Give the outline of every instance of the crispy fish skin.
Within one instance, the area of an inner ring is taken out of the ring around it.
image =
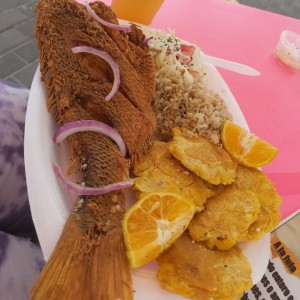
[[[155,94],[154,63],[146,47],[140,48],[140,43],[135,39],[138,45],[134,44],[125,33],[103,26],[91,17],[84,6],[72,0],[53,0],[49,1],[41,0],[36,7],[38,16],[35,33],[40,51],[40,65],[43,81],[49,89],[48,105],[51,109],[57,102],[66,86],[70,85],[74,98],[83,105],[87,106],[90,102],[98,106],[107,123],[118,130],[124,140],[131,158],[138,156],[146,150],[156,125],[154,114],[151,107],[151,102]],[[104,100],[112,88],[113,75],[109,65],[100,58],[92,54],[80,53],[76,54],[72,53],[71,48],[80,45],[89,46],[109,53],[118,64],[120,68],[121,80],[120,87],[114,97],[109,101]],[[91,5],[100,16],[111,23],[117,23],[117,19],[109,7],[101,2],[96,2]]]
[[[168,143],[155,141],[149,150],[147,154],[143,156],[139,162],[134,165],[134,172],[137,177],[135,179],[134,189],[141,193],[164,192],[170,192],[178,194],[182,194],[185,198],[190,199],[195,204],[197,211],[201,211],[207,198],[211,197],[214,193],[213,187],[192,172],[187,169],[178,161],[173,157],[168,149]]]
[[[163,288],[189,298],[203,300],[232,300],[239,299],[246,290],[252,287],[251,268],[247,258],[246,258],[238,247],[234,247],[228,251],[212,250],[206,248],[204,244],[193,241],[189,236],[186,231],[170,248],[158,258],[159,271],[158,269],[157,277]]]
[[[203,241],[207,247],[211,249],[228,250],[237,244],[237,243],[245,240],[248,234],[248,230],[252,223],[256,221],[260,212],[260,201],[252,191],[238,188],[235,184],[225,187],[216,195],[208,199],[205,204],[205,209],[201,212],[194,216],[188,228],[190,234],[193,239],[197,241]]]
[[[279,207],[281,203],[281,198],[273,184],[269,178],[261,171],[255,168],[251,168],[239,165],[237,169],[237,177],[235,183],[239,188],[245,188],[250,190],[255,193],[260,202],[261,206],[260,212],[257,219],[250,227],[247,235],[245,240],[258,240],[264,233],[269,232],[275,229],[278,224],[280,220],[280,216]]]
[[[130,268],[126,257],[121,224],[125,211],[125,191],[121,190],[103,195],[93,196],[83,196],[74,208],[69,217],[54,251],[31,292],[31,299],[55,299],[59,298],[80,300],[93,299],[132,299],[133,295]],[[108,137],[102,134],[93,132],[82,132],[71,135],[69,139],[72,150],[72,156],[77,165],[85,165],[83,172],[83,181],[86,186],[96,187],[128,179],[129,175],[129,161],[123,157],[115,143]],[[90,120],[89,114],[76,101],[75,103],[66,96],[70,94],[66,90],[57,104],[56,120],[73,121],[81,118]]]
[[[96,197],[82,197],[83,201],[78,203],[71,213],[65,225],[61,236],[50,258],[42,271],[38,280],[31,292],[30,299],[72,299],[77,300],[128,299],[133,299],[132,283],[130,269],[125,252],[125,247],[123,239],[123,234],[119,224],[124,214],[123,206],[120,211],[112,209],[125,202],[125,194],[122,192],[115,192],[109,194]]]
[[[191,137],[184,136],[179,129],[175,128],[173,131],[173,138],[169,145],[169,149],[173,156],[177,159],[187,168],[203,179],[214,185],[223,184],[230,184],[235,180],[236,174],[236,164],[229,155],[220,145],[214,144],[206,138],[201,136]]]
[[[126,256],[121,225],[125,210],[125,191],[116,191],[108,194],[96,196],[82,196],[70,215],[54,251],[42,272],[38,281],[31,292],[31,299],[78,299],[82,300],[91,299],[133,299],[130,269]],[[123,180],[128,178],[128,161],[121,155],[114,142],[104,135],[96,133],[77,133],[69,139],[73,149],[79,156],[81,162],[86,164],[83,180],[87,186],[95,187]]]
[[[73,134],[68,138],[72,152],[72,161],[69,169],[70,173],[79,166],[82,170],[85,186],[97,187],[128,179],[130,162],[142,154],[147,148],[155,127],[154,115],[151,109],[151,101],[155,93],[155,79],[152,59],[145,47],[140,47],[141,33],[136,27],[132,37],[113,29],[102,26],[89,15],[84,6],[72,0],[40,0],[36,7],[37,21],[35,32],[40,53],[41,78],[48,89],[48,108],[53,110],[55,121],[60,125],[73,121],[94,119],[104,122],[118,130],[125,142],[130,159],[124,158],[115,143],[105,135],[93,132],[84,132]],[[126,256],[121,224],[125,211],[125,192],[121,190],[102,195],[81,197],[68,218],[60,238],[53,253],[48,261],[31,293],[31,299],[61,299],[98,300],[133,299],[132,283],[129,265]],[[98,57],[88,54],[72,54],[71,47],[80,45],[89,46],[108,52],[119,65],[121,74],[121,82],[119,90],[109,102],[104,99],[112,88],[112,72],[108,64]],[[91,4],[99,16],[108,21],[117,23],[117,19],[109,7],[100,2]]]

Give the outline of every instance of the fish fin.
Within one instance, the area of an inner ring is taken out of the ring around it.
[[[95,228],[86,229],[83,222],[77,214],[72,213],[69,217],[55,249],[46,265],[42,271],[38,280],[31,292],[31,299],[61,299],[62,295],[64,299],[81,300],[89,299],[98,300],[104,299],[109,300],[123,299],[124,300],[133,300],[133,295],[132,284],[129,264],[126,257],[124,244],[122,230],[118,229],[113,230],[106,233],[102,231],[100,232]],[[114,272],[111,270],[118,270]]]

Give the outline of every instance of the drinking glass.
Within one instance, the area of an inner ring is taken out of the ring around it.
[[[152,21],[157,12],[160,8],[164,0],[113,0],[111,5],[112,9],[115,13],[119,19],[127,20],[130,21],[146,25],[149,25]]]

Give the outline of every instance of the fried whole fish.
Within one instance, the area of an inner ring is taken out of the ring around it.
[[[115,143],[108,137],[100,133],[84,132],[73,134],[68,138],[72,151],[71,171],[78,167],[82,169],[85,186],[97,187],[128,179],[130,163],[145,151],[155,128],[155,122],[150,103],[155,93],[154,67],[150,56],[142,43],[143,37],[140,30],[132,25],[132,33],[128,35],[115,29],[104,27],[92,18],[87,12],[84,6],[72,0],[40,0],[36,8],[37,18],[35,33],[40,51],[40,63],[42,79],[48,89],[48,108],[54,110],[55,121],[60,125],[73,121],[91,119],[102,121],[118,130],[124,140],[128,150],[129,158],[123,157]],[[126,257],[121,225],[125,210],[125,191],[121,190],[98,196],[82,196],[70,214],[56,247],[31,293],[31,299],[94,299],[133,299],[133,294],[130,270]],[[89,54],[72,54],[71,47],[80,45],[90,46],[108,52],[119,64],[121,75],[121,83],[118,91],[110,101],[106,101],[105,97],[111,89],[113,80],[110,68],[102,59]],[[117,19],[109,7],[99,1],[91,5],[100,17],[111,23],[117,23]]]

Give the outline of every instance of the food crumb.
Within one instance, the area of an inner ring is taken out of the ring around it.
[[[81,208],[83,204],[84,199],[82,197],[78,202],[77,204],[77,208]]]
[[[117,195],[113,195],[112,198],[112,202],[116,203],[117,201],[118,203],[118,199]]]
[[[112,206],[110,209],[111,214],[112,213],[116,213],[117,209],[116,211],[116,206]]]

